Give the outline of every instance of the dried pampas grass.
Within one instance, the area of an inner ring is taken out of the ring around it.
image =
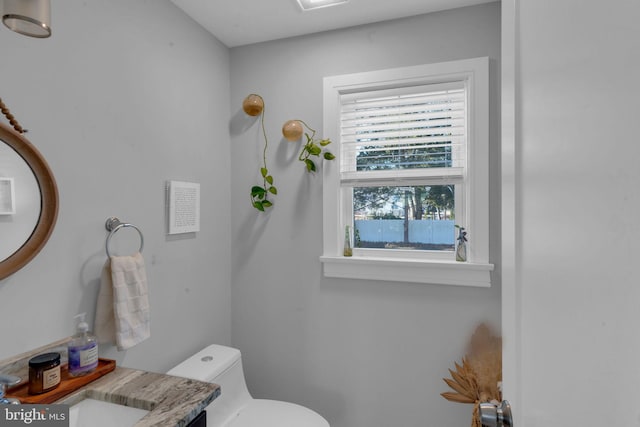
[[[445,383],[455,392],[445,392],[440,394],[446,399],[453,402],[474,404],[473,417],[471,427],[481,427],[479,415],[479,403],[494,400],[498,402],[502,401],[500,386],[502,378],[502,342],[500,337],[494,335],[486,324],[480,324],[471,337],[466,356],[462,358],[462,364],[455,363],[455,370],[448,369],[452,379],[444,378]]]

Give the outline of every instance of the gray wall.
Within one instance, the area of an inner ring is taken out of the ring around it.
[[[499,264],[492,289],[482,289],[322,278],[320,259],[322,244],[322,177],[308,175],[296,159],[299,146],[282,140],[280,127],[288,119],[302,119],[317,129],[322,130],[322,80],[324,76],[484,56],[493,58],[492,179],[491,228],[492,262],[498,264],[499,220],[499,129],[496,86],[499,81],[500,23],[499,2],[389,22],[231,49],[232,179],[232,230],[234,242],[232,256],[232,343],[242,350],[249,388],[255,396],[283,399],[307,405],[325,416],[333,427],[407,427],[469,425],[472,406],[446,402],[439,394],[448,389],[442,379],[464,353],[464,347],[477,322],[484,320],[499,325],[500,299]],[[263,148],[259,123],[247,119],[240,109],[243,98],[250,93],[260,93],[266,101],[265,122],[270,141],[268,164],[280,192],[270,213],[256,212],[249,204],[249,187],[260,182],[259,168]]]
[[[516,199],[513,204],[516,213],[517,299],[520,346],[520,404],[516,409],[527,426],[638,426],[640,418],[638,399],[640,341],[638,337],[640,289],[638,285],[638,253],[640,202],[638,184],[640,178],[637,124],[640,107],[640,28],[636,22],[640,13],[640,3],[631,1],[600,2],[537,0],[509,0],[518,10],[515,20],[518,71],[516,75],[517,113]],[[542,207],[558,214],[539,214]],[[594,410],[602,407],[603,398],[607,401],[606,410]]]
[[[53,37],[45,40],[30,39],[0,27],[0,47],[3,57],[0,73],[0,95],[24,127],[30,130],[27,136],[46,157],[57,179],[60,195],[59,221],[48,244],[38,256],[21,271],[0,282],[0,359],[67,337],[74,331],[73,315],[86,310],[92,320],[100,271],[105,259],[105,218],[114,215],[139,226],[144,233],[146,262],[151,300],[152,338],[126,352],[117,353],[113,348],[101,348],[101,354],[127,366],[164,371],[183,357],[210,342],[229,343],[230,331],[229,133],[229,50],[188,18],[169,1],[98,1],[67,0],[53,4]],[[166,237],[164,184],[168,179],[201,182],[201,232],[172,240]],[[123,230],[114,240],[130,238]]]

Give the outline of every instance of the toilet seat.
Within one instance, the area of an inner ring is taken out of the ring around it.
[[[235,419],[228,424],[228,427],[254,427],[258,426],[263,427],[329,427],[328,422],[317,413],[305,407],[293,403],[261,399],[252,399],[239,413]]]

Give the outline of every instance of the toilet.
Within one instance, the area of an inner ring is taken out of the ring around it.
[[[167,372],[166,374],[219,384],[221,388],[221,394],[206,409],[207,427],[330,427],[328,422],[317,413],[305,407],[292,403],[262,399],[254,399],[250,394],[247,388],[243,371],[240,350],[233,348],[214,344],[203,349]]]

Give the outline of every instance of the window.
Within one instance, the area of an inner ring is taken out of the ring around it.
[[[488,262],[488,58],[475,59],[330,77],[324,80],[324,135],[340,143],[336,161],[324,166],[324,252],[322,259],[325,276],[479,286],[489,286],[492,267]],[[456,225],[465,227],[469,236],[467,262],[455,262]],[[345,225],[354,229],[353,257],[342,257]]]

